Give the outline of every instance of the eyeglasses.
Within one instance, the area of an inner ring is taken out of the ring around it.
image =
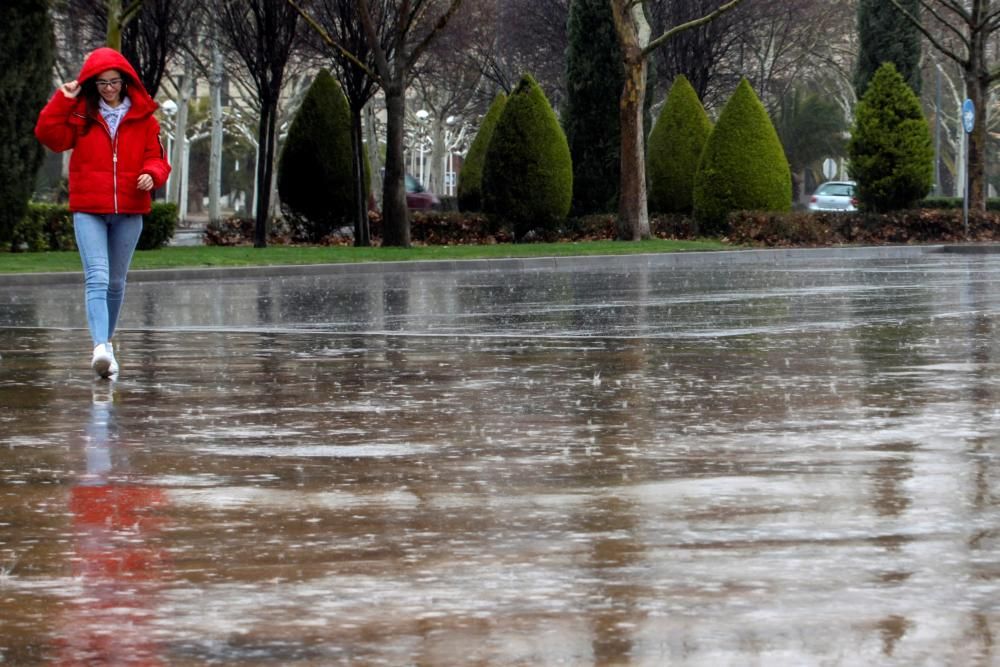
[[[96,86],[103,88],[116,88],[120,86],[123,81],[121,78],[116,78],[111,80],[97,79],[96,82]]]

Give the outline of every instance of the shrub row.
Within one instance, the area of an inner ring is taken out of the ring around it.
[[[983,214],[970,213],[968,223],[969,231],[966,235],[962,211],[953,209],[913,209],[882,214],[862,213],[817,213],[801,212],[793,213],[741,212],[731,214],[728,241],[737,244],[774,247],[801,247],[849,244],[865,245],[931,243],[984,242],[1000,240],[1000,211],[988,211]]]
[[[23,219],[14,228],[10,251],[15,252],[25,251],[34,252],[48,251],[75,250],[76,246],[71,213],[65,204],[52,204],[31,202]],[[138,246],[142,250],[149,250],[163,247],[172,237],[176,228],[178,217],[177,207],[174,203],[154,202],[150,213],[144,217],[144,223]]]
[[[412,213],[411,240],[419,245],[469,245],[503,243],[512,243],[515,239],[512,226],[508,223],[498,223],[496,218],[477,212],[430,211]],[[567,218],[560,226],[547,231],[537,230],[528,236],[524,241],[575,241],[614,240],[617,236],[616,214],[593,214],[585,216]],[[231,246],[236,245],[252,245],[254,238],[254,219],[234,217],[211,223],[206,228],[204,239],[207,245]],[[689,215],[678,214],[657,214],[650,217],[651,233],[658,238],[691,239],[696,237],[697,226]],[[279,245],[305,242],[284,220],[275,219],[268,236],[268,243]],[[353,243],[352,235],[348,232],[328,235],[320,241],[319,245],[349,245]],[[378,245],[382,234],[381,217],[376,213],[370,213],[370,227],[373,244]]]
[[[924,209],[962,209],[964,204],[963,198],[959,197],[928,197],[918,202],[917,208]],[[987,211],[1000,211],[1000,198],[988,198],[986,204]]]

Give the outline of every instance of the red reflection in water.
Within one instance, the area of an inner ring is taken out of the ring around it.
[[[109,402],[94,403],[87,429],[87,472],[71,490],[69,503],[74,533],[73,575],[80,581],[82,589],[65,610],[56,626],[58,653],[55,665],[102,665],[151,666],[168,664],[160,657],[154,630],[156,601],[166,564],[165,552],[157,545],[166,499],[162,489],[123,482],[128,471],[114,422],[114,406]]]

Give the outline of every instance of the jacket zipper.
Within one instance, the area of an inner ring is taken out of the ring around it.
[[[114,189],[114,204],[115,214],[119,214],[117,181],[117,165],[118,161],[117,148],[118,148],[117,135],[113,139],[113,167]]]
[[[117,151],[118,146],[117,135],[112,136],[109,128],[102,118],[101,121],[101,125],[108,134],[112,144],[113,178],[113,200],[114,212],[117,216],[119,212],[117,180],[117,164],[118,160]]]

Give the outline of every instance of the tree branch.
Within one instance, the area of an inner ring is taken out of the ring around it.
[[[460,7],[463,0],[452,0],[451,4],[447,11],[440,17],[433,27],[423,39],[414,49],[409,57],[410,62],[414,63],[418,61],[420,57],[435,37],[437,33],[444,29],[452,17]]]
[[[967,48],[971,47],[970,41],[962,31],[957,28],[932,5],[925,0],[918,0],[923,10],[930,14],[936,21],[948,31],[954,34],[961,43]],[[971,15],[966,12],[961,6],[956,6],[946,0],[938,0],[943,2],[945,9],[949,10],[957,15],[965,25],[971,25],[973,20]],[[910,19],[920,21],[915,16]]]
[[[708,23],[724,13],[736,7],[743,0],[731,0],[708,14],[700,18],[692,20],[672,28],[667,31],[659,37],[649,43],[641,52],[641,58],[645,58],[653,51],[675,35],[679,33]]]
[[[323,27],[294,0],[287,0],[290,4],[320,37],[327,45],[337,50],[341,53],[356,66],[381,85],[383,83],[380,77],[358,58],[330,35]]]
[[[969,68],[969,60],[960,56],[950,49],[945,46],[923,26],[921,22],[900,4],[899,0],[890,0],[895,7],[925,36],[935,49],[964,68]],[[968,44],[963,35],[963,43]]]
[[[144,0],[133,0],[127,7],[122,10],[120,24],[123,27],[133,19],[138,14],[142,7]]]
[[[386,53],[381,44],[370,13],[369,5],[367,0],[357,0],[356,8],[374,57],[379,76],[376,80],[379,81],[383,90],[388,90],[388,85],[392,77]]]

